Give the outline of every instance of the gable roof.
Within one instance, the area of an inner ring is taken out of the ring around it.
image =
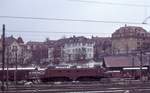
[[[17,39],[12,36],[8,37],[5,37],[5,42],[6,46],[8,46],[12,44],[14,42],[18,42],[16,43],[23,44],[24,43],[21,37],[20,37]],[[2,43],[2,37],[0,40],[0,43]]]
[[[5,40],[6,45],[10,45],[14,42],[17,42],[17,40],[12,36],[8,37],[6,37]]]
[[[17,42],[20,43],[24,43],[23,39],[21,38],[23,37],[18,37]]]

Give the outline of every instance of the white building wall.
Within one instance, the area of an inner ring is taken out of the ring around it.
[[[48,59],[51,63],[54,59],[54,54],[53,56],[54,48],[48,48]]]
[[[78,52],[79,54],[79,49],[85,48],[86,52],[86,59],[92,59],[94,56],[94,43],[85,43],[87,44],[79,43],[68,43],[66,44],[65,44],[63,49],[64,53],[64,61],[75,60],[75,56]]]

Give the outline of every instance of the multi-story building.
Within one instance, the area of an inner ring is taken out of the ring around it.
[[[5,58],[7,59],[5,59],[7,62],[9,66],[13,67],[17,64],[19,66],[20,66],[26,63],[27,57],[26,55],[25,57],[26,51],[26,47],[21,37],[18,37],[17,39],[12,36],[8,37],[6,37],[5,40],[5,51],[6,49],[5,54],[6,54]],[[2,45],[2,40],[1,43]]]
[[[103,60],[103,57],[106,56],[110,55],[111,53],[111,44],[112,46],[111,38],[109,37],[92,37],[92,41],[95,43],[94,48],[94,59],[95,61],[99,61]]]
[[[48,50],[48,58],[51,64],[53,64],[54,60],[54,47],[49,47]]]
[[[94,44],[91,39],[86,38],[81,36],[82,37],[78,37],[72,36],[74,37],[68,38],[66,39],[63,48],[62,46],[62,51],[63,57],[65,62],[74,62],[84,60],[93,59],[94,55]]]
[[[148,44],[150,39],[150,33],[146,31],[146,30],[141,27],[131,26],[126,26],[125,24],[125,27],[122,27],[116,30],[112,35],[112,52],[115,54],[123,54],[128,53],[126,54],[133,52],[131,51],[137,50],[142,48],[147,47]]]
[[[34,65],[41,65],[47,63],[48,63],[48,48],[47,44],[46,44],[43,42],[35,42],[29,41],[28,43],[27,41],[26,47],[27,45],[27,50],[31,52],[32,58],[31,59],[31,63]]]
[[[57,40],[47,40],[46,43],[48,46],[48,59],[50,63],[51,64],[55,64],[56,65],[62,62],[62,58],[61,47],[63,46],[64,40],[65,39],[61,39],[59,40],[55,41]]]

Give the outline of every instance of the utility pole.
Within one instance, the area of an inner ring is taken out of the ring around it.
[[[8,72],[9,68],[8,70],[9,66],[9,63],[8,65],[9,61],[9,57],[10,55],[9,48],[7,48],[7,59],[6,64],[7,68],[7,72],[6,75],[7,73],[6,79],[7,77],[6,81],[7,89],[8,91],[8,87],[9,75],[9,70]]]
[[[14,77],[15,87],[17,84],[17,62],[18,64],[17,59],[17,49],[18,51],[17,46],[14,46],[12,50],[13,54],[14,52],[15,64]]]
[[[148,67],[149,72],[149,76],[147,77],[150,77],[150,54],[148,55],[149,57],[149,63],[148,61],[149,65],[149,69]]]
[[[142,50],[140,50],[140,79],[142,82],[142,73],[143,63],[142,54]]]
[[[69,60],[69,64],[71,60],[71,54],[68,54]]]
[[[16,48],[16,53],[15,54],[16,58],[15,67],[16,65],[15,69],[16,67],[15,72],[15,85],[17,85],[17,63],[18,65],[17,58],[17,50]]]
[[[4,84],[4,80],[5,76],[4,78],[4,73],[5,69],[4,71],[5,63],[5,24],[3,24],[2,28],[3,26],[2,31],[3,29],[2,36],[2,86],[1,87],[2,93],[4,93],[5,88]]]
[[[132,57],[132,65],[133,69],[135,64],[134,63],[134,57],[135,57],[133,52]],[[132,70],[132,77],[136,77],[134,75],[134,70]]]
[[[17,62],[18,64],[17,59],[18,59],[17,56],[17,50],[18,52],[17,46],[14,46],[12,51],[13,51],[15,55],[14,54],[15,60],[15,66],[14,77],[15,85],[17,85]]]

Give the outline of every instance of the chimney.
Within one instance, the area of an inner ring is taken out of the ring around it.
[[[73,35],[73,39],[74,38],[77,36]]]
[[[127,27],[127,24],[125,24],[125,27]]]

